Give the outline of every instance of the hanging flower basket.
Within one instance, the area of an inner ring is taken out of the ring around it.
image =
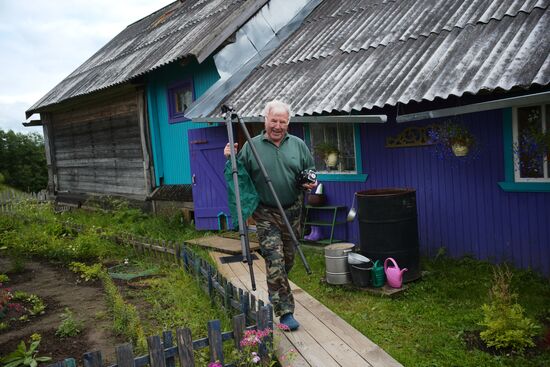
[[[464,157],[470,152],[471,148],[475,146],[476,140],[473,134],[462,124],[448,120],[429,131],[429,136],[432,143],[439,145],[453,154],[458,157]]]

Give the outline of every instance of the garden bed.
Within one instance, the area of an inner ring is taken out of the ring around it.
[[[8,329],[0,331],[0,356],[4,356],[15,350],[20,341],[24,340],[27,345],[31,335],[37,333],[42,337],[39,348],[39,356],[50,356],[54,362],[69,357],[80,357],[83,353],[93,350],[103,350],[106,361],[114,361],[114,345],[122,341],[111,334],[103,292],[100,283],[86,283],[80,282],[77,276],[62,266],[53,266],[44,262],[30,261],[25,263],[23,271],[16,274],[7,273],[10,279],[6,285],[15,291],[22,291],[40,297],[46,306],[43,314],[29,317],[27,321],[11,321]],[[84,331],[75,337],[60,339],[55,333],[61,321],[60,315],[66,307],[72,310],[76,318],[82,321],[84,325]],[[10,264],[6,258],[0,258],[0,268],[9,270]]]

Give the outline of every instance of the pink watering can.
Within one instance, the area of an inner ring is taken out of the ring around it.
[[[398,265],[394,259],[390,257],[385,260],[384,265],[384,270],[386,275],[388,286],[395,288],[400,288],[402,285],[403,273],[408,270],[407,268],[399,269]],[[393,263],[393,267],[388,267],[388,261],[391,261]]]

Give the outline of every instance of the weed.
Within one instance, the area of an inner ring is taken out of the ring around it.
[[[11,267],[9,272],[13,274],[18,274],[22,273],[25,269],[25,262],[24,258],[20,255],[18,254],[14,254],[10,259],[11,263]]]
[[[80,274],[80,277],[86,281],[95,280],[99,279],[102,271],[104,271],[102,264],[98,263],[94,264],[90,266],[84,264],[80,262],[70,262],[69,268],[74,272]]]
[[[106,293],[106,297],[107,303],[112,315],[113,321],[113,330],[116,334],[121,335],[127,338],[136,346],[136,350],[142,352],[146,350],[145,335],[142,328],[140,319],[136,307],[130,304],[125,303],[116,286],[106,271],[101,271],[99,275]]]
[[[61,314],[61,322],[55,333],[58,337],[62,338],[73,337],[81,333],[83,326],[82,322],[74,318],[74,314],[72,312],[69,308],[65,308],[64,313]]]
[[[9,281],[9,277],[5,274],[0,274],[0,286],[4,283],[10,282]]]

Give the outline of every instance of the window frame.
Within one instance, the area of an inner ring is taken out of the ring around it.
[[[361,141],[361,131],[360,124],[352,124],[353,126],[355,153],[355,163],[356,173],[344,173],[340,172],[336,173],[322,172],[324,173],[318,173],[317,177],[319,181],[331,181],[354,182],[364,182],[368,179],[368,174],[362,172]],[[304,125],[304,139],[311,152],[312,148],[310,124],[306,123]]]
[[[192,120],[185,116],[184,112],[176,112],[175,99],[176,94],[175,93],[176,91],[188,86],[190,88],[192,95],[192,101],[195,101],[196,97],[194,87],[193,79],[189,76],[188,78],[175,82],[167,86],[167,94],[166,94],[168,109],[168,120],[169,124],[184,122],[189,122]]]
[[[498,183],[499,187],[504,191],[509,192],[550,192],[550,182],[531,181],[525,182],[526,181],[518,182],[515,181],[515,168],[514,145],[514,109],[518,107],[509,107],[503,109],[503,139],[504,171],[504,181]],[[548,102],[540,103],[543,105],[550,103],[550,101]]]
[[[550,106],[550,103],[545,103],[541,104],[531,104],[517,107],[513,107],[512,133],[514,146],[517,146],[518,142],[519,135],[518,127],[519,123],[518,118],[518,108],[535,107],[540,107],[541,111],[541,121],[544,126],[544,131],[548,130],[549,126],[546,126],[547,122],[547,118],[546,114],[547,106]],[[546,164],[543,164],[543,173],[544,177],[540,178],[528,177],[521,177],[520,175],[521,173],[519,169],[514,169],[514,181],[519,183],[521,182],[546,183],[550,183],[550,175],[549,164],[547,161]],[[518,154],[514,154],[514,167],[519,167],[520,163],[520,158]]]

